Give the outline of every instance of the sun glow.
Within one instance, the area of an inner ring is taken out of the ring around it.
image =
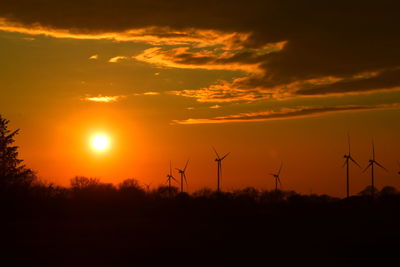
[[[109,149],[110,145],[110,140],[108,136],[101,134],[96,134],[98,135],[94,135],[91,140],[91,147],[96,151],[104,151]]]

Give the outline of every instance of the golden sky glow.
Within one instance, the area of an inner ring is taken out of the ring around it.
[[[155,11],[152,5],[137,5],[136,1],[123,1],[111,10],[101,0],[93,13],[93,6],[73,0],[68,2],[63,11],[49,3],[35,11],[22,1],[17,7],[8,2],[0,6],[0,47],[2,62],[0,66],[0,113],[11,121],[13,127],[21,129],[18,144],[27,165],[36,170],[41,178],[65,185],[75,175],[95,177],[114,183],[133,177],[145,183],[163,184],[171,160],[174,167],[181,167],[190,158],[187,176],[190,191],[206,187],[215,188],[215,167],[211,145],[219,150],[232,152],[223,165],[222,187],[226,190],[249,186],[266,189],[274,188],[274,181],[267,174],[274,171],[284,162],[281,179],[284,189],[344,195],[344,171],[341,167],[346,147],[347,131],[352,135],[355,157],[360,164],[367,162],[370,154],[370,139],[375,138],[379,159],[391,172],[377,174],[377,185],[400,185],[396,171],[396,160],[400,158],[399,130],[400,100],[400,40],[397,35],[398,14],[387,11],[384,16],[365,3],[361,6],[349,2],[344,9],[337,2],[329,12],[316,1],[311,1],[312,8],[296,4],[285,6],[280,1],[222,2],[217,6],[206,1],[201,8],[192,2],[168,1]],[[353,193],[360,191],[367,185],[368,177],[354,168]]]

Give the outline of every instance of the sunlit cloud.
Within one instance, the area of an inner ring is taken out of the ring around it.
[[[320,116],[325,114],[341,112],[351,112],[371,110],[384,109],[396,109],[400,108],[400,104],[393,104],[389,105],[351,105],[341,106],[319,107],[310,107],[288,108],[283,108],[277,111],[273,110],[266,111],[260,112],[256,112],[242,113],[233,115],[221,116],[210,118],[196,118],[198,119],[191,118],[184,120],[173,120],[173,123],[178,124],[212,124],[221,123],[244,122],[252,122],[263,121],[278,120],[302,118],[309,117]]]
[[[89,59],[93,59],[94,60],[98,59],[99,56],[96,54],[91,56],[90,55]]]
[[[160,92],[148,91],[149,92],[135,93],[134,92],[133,96],[156,96],[160,95]]]
[[[212,109],[218,109],[222,107],[219,105],[214,105],[209,107]]]
[[[83,98],[83,100],[91,102],[106,103],[113,103],[118,101],[126,97],[127,96],[122,95],[112,96],[104,96],[100,95],[98,96],[88,96]]]
[[[242,101],[249,102],[266,99],[270,99],[273,95],[272,91],[261,88],[254,87],[250,89],[241,85],[242,81],[248,79],[246,76],[242,78],[238,78],[231,82],[221,81],[208,87],[195,90],[191,90],[189,89],[177,91],[172,91],[168,92],[168,93],[180,96],[194,98],[199,102],[212,102],[216,103],[233,102],[237,102]]]
[[[151,96],[160,95],[160,93],[158,92],[150,92],[152,91],[143,93],[143,95],[150,95]]]
[[[117,57],[112,57],[111,60],[110,58],[108,62],[112,63],[116,63],[122,60],[124,60],[128,58],[125,56],[115,56]]]
[[[166,50],[161,47],[155,47],[149,48],[133,58],[139,61],[145,62],[162,67],[166,67],[188,69],[230,70],[240,70],[248,72],[261,74],[263,71],[260,67],[260,65],[268,54],[281,51],[287,42],[283,42],[273,43],[267,44],[263,49],[249,50],[244,51],[240,50],[231,51],[219,48],[209,49],[192,49],[189,47],[180,47]]]
[[[274,85],[263,75],[254,74],[243,77],[237,78],[230,82],[224,81],[220,81],[207,87],[198,89],[188,89],[177,91],[171,91],[168,93],[180,96],[194,98],[199,102],[221,103],[226,102],[251,102],[268,99],[273,99],[282,100],[301,97],[321,97],[329,95],[341,96],[359,94],[368,94],[377,92],[394,91],[400,90],[400,80],[397,79],[400,74],[400,69],[396,68],[391,70],[383,70],[379,71],[358,73],[347,77],[331,76],[309,79],[295,81],[287,84]]]
[[[155,45],[193,45],[197,47],[205,47],[209,46],[222,45],[228,49],[239,49],[243,48],[251,34],[244,32],[225,32],[220,30],[188,28],[184,30],[177,30],[168,26],[154,26],[140,27],[123,30],[113,31],[94,31],[92,32],[85,30],[80,31],[76,29],[75,30],[63,29],[52,27],[47,27],[37,24],[27,26],[23,24],[0,17],[0,31],[15,32],[32,35],[41,35],[50,36],[56,38],[86,39],[91,40],[97,40],[106,39],[120,41],[143,42]]]

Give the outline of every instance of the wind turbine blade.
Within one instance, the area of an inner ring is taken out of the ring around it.
[[[271,173],[268,173],[272,176],[275,177],[275,174]]]
[[[281,181],[279,175],[278,178],[277,178],[280,185],[281,185]]]
[[[218,159],[220,159],[220,157],[215,148],[212,146],[212,147],[214,151],[217,156]]]
[[[177,182],[178,182],[172,175],[171,178],[172,179]]]
[[[183,171],[182,170],[178,168],[174,168],[179,172]]]
[[[186,184],[186,186],[188,186],[187,179],[186,180],[186,176],[187,175],[183,174],[184,179]]]
[[[347,162],[347,160],[345,160],[342,166],[342,168],[346,166]]]
[[[221,158],[221,160],[222,160],[227,157],[230,153],[229,151],[226,155]]]
[[[350,141],[350,137],[349,133],[347,133],[348,141],[348,149],[349,157],[351,154],[351,148]]]
[[[185,172],[189,162],[189,159],[188,159],[183,170],[183,172]]]
[[[371,163],[369,164],[368,165],[363,171],[363,173],[373,164]]]
[[[353,159],[350,155],[350,160],[354,163],[360,168],[363,168]]]
[[[277,175],[279,176],[280,175],[283,164],[283,163],[282,161]]]
[[[374,141],[372,138],[372,147],[373,157],[374,162],[375,160],[375,152]]]
[[[379,163],[375,161],[374,161],[376,165],[380,167],[386,171],[388,171],[386,168]]]

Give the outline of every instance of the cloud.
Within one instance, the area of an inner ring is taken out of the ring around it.
[[[32,25],[25,25],[5,18],[0,16],[0,31],[15,32],[33,35],[43,35],[58,38],[85,39],[94,40],[99,40],[106,39],[118,41],[135,42],[143,42],[155,45],[193,45],[197,47],[202,47],[222,45],[229,49],[239,49],[243,48],[243,42],[251,35],[247,33],[235,32],[227,32],[210,29],[205,29],[187,28],[183,30],[174,29],[169,26],[147,26],[140,28],[133,28],[121,31],[91,31],[87,29],[81,29],[55,28],[51,26],[44,26],[39,23],[35,23]]]
[[[219,105],[214,105],[209,107],[212,109],[218,109],[222,107]]]
[[[251,88],[241,85],[249,79],[253,79],[255,78],[245,77],[242,78],[238,78],[231,82],[221,81],[208,87],[195,90],[191,90],[169,91],[168,93],[180,96],[187,97],[196,98],[198,102],[212,102],[217,103],[232,102],[243,101],[248,102],[273,98],[275,91],[263,88],[257,85]]]
[[[143,95],[153,96],[160,95],[160,93],[158,92],[154,92],[150,91],[148,92],[144,92]]]
[[[112,96],[105,96],[99,95],[97,96],[88,96],[83,98],[84,101],[94,102],[103,103],[113,103],[118,101],[126,97],[127,96],[122,95]]]
[[[90,55],[89,59],[97,60],[98,59],[98,55],[96,54],[91,56]]]
[[[397,90],[400,78],[397,74],[400,63],[400,39],[398,35],[398,13],[400,2],[391,0],[339,0],[327,3],[319,0],[296,1],[292,0],[241,0],[235,1],[227,0],[213,1],[155,0],[150,2],[142,0],[116,0],[111,4],[106,0],[92,1],[66,0],[53,1],[42,0],[10,0],[3,0],[0,6],[0,30],[30,34],[44,34],[58,38],[109,39],[124,41],[145,42],[158,46],[142,52],[135,59],[166,67],[238,70],[246,71],[246,76],[234,81],[215,84],[196,93],[192,91],[182,92],[182,96],[197,97],[201,101],[215,100],[220,101],[253,101],[270,97],[279,98],[353,93],[357,94],[380,90]],[[279,50],[268,52],[272,44],[286,44]],[[375,77],[360,77],[365,73],[376,73]],[[160,49],[161,45],[175,46]]]
[[[310,87],[310,86],[302,88],[296,92],[299,95],[318,95],[335,94],[356,93],[360,91],[365,92],[380,90],[390,90],[388,89],[396,90],[400,90],[400,68],[396,68],[387,70],[367,73],[354,76],[346,79],[342,79],[334,83],[329,83],[318,86]]]
[[[271,43],[267,45],[268,48],[253,50],[242,50],[228,51],[224,49],[217,48],[209,49],[192,49],[189,47],[180,47],[166,50],[161,47],[155,47],[147,49],[138,55],[134,57],[136,60],[146,62],[157,66],[188,69],[230,70],[241,70],[251,73],[260,74],[264,71],[260,69],[259,65],[264,61],[268,54],[281,51],[287,42],[279,42],[277,43]]]
[[[127,57],[123,56],[117,56],[115,57],[114,57],[108,60],[110,61],[107,62],[113,63],[117,63],[119,61],[127,59]]]
[[[160,92],[148,91],[149,92],[135,93],[132,95],[136,96],[156,96],[160,95]]]
[[[211,118],[206,118],[194,119],[192,118],[184,120],[173,120],[173,123],[178,124],[212,124],[221,123],[244,122],[266,121],[275,120],[302,118],[316,116],[320,116],[325,114],[341,112],[350,112],[371,110],[384,109],[396,109],[400,108],[400,104],[394,104],[390,105],[357,105],[341,106],[319,107],[308,107],[290,108],[286,108],[276,111],[271,110],[262,112],[242,113],[234,115],[222,116],[215,117]]]

